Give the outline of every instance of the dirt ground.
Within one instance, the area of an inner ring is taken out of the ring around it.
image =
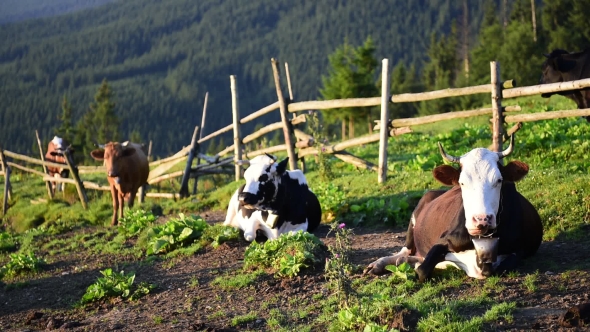
[[[247,330],[266,331],[273,330],[267,324],[269,310],[276,309],[287,313],[300,303],[308,303],[310,315],[306,319],[311,323],[317,316],[319,310],[314,310],[314,295],[321,294],[328,295],[321,268],[292,279],[276,279],[270,276],[255,285],[238,291],[225,291],[209,284],[214,278],[240,269],[247,242],[242,241],[227,243],[214,250],[209,248],[191,256],[183,256],[167,260],[158,260],[151,263],[140,262],[137,258],[108,255],[71,254],[55,258],[39,277],[22,287],[4,287],[0,292],[0,331],[36,331],[58,329],[76,331],[237,331]],[[578,322],[574,318],[561,322],[560,317],[572,306],[590,302],[590,277],[588,268],[569,269],[575,262],[588,261],[590,242],[565,242],[555,241],[543,243],[537,255],[522,266],[517,277],[502,276],[503,290],[489,294],[497,301],[515,301],[517,305],[513,322],[499,321],[489,329],[497,331],[524,331],[537,330],[560,331],[590,331],[590,327],[564,327]],[[100,269],[113,267],[136,272],[136,283],[144,281],[158,285],[151,293],[135,302],[118,301],[89,305],[83,308],[73,308],[73,304],[80,299],[89,285],[96,281]],[[380,228],[376,229],[356,229],[353,241],[352,263],[365,266],[374,260],[400,249],[405,239],[405,232],[401,229]],[[523,287],[524,274],[538,271],[538,290],[530,292]],[[260,316],[255,321],[232,327],[231,318],[256,311]],[[321,226],[316,233],[327,245],[333,241],[327,226]],[[203,216],[209,221],[223,220],[223,213],[211,212]],[[468,293],[478,285],[478,281],[462,286],[459,291]],[[416,320],[412,321],[406,330],[412,331]],[[262,309],[263,301],[274,304]],[[562,274],[569,270],[566,278]]]

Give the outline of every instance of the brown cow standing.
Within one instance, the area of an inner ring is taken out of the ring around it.
[[[146,184],[149,173],[149,167],[148,160],[140,144],[128,142],[120,143],[114,142],[110,142],[98,149],[91,152],[91,156],[96,160],[104,160],[104,164],[107,172],[107,177],[111,190],[113,205],[113,215],[111,225],[117,225],[118,221],[118,217],[122,217],[124,210],[124,200],[127,199],[129,208],[133,207],[136,194],[140,187]]]
[[[56,168],[58,167],[47,167],[48,172],[49,176],[57,178],[67,178],[69,175],[69,170],[67,167],[66,161],[63,153],[70,145],[68,141],[57,136],[53,136],[55,137],[49,142],[46,154],[45,155],[45,160],[48,161],[57,163],[64,164],[64,167]],[[59,190],[63,191],[63,184],[54,182],[51,182],[53,190],[59,189]],[[70,152],[74,151],[70,148]]]

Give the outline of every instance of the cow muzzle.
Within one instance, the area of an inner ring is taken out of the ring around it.
[[[242,192],[244,193],[240,193],[238,197],[240,202],[241,202],[247,205],[255,205],[259,202],[255,194],[250,193]]]

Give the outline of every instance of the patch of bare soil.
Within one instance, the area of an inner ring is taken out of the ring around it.
[[[278,316],[293,317],[302,306],[309,313],[298,320],[311,326],[313,331],[326,331],[326,327],[314,322],[321,310],[316,298],[329,296],[321,266],[293,279],[279,279],[269,276],[263,277],[254,285],[238,290],[227,291],[210,283],[216,278],[234,274],[241,269],[246,242],[240,241],[224,244],[215,250],[208,248],[194,255],[147,262],[144,258],[128,257],[117,255],[90,255],[83,252],[67,255],[50,257],[54,263],[19,288],[12,284],[0,290],[0,331],[37,331],[58,329],[76,331],[236,331],[249,330],[264,331],[275,330],[268,321]],[[590,301],[590,277],[587,263],[574,268],[574,264],[588,261],[588,243],[550,242],[542,244],[537,256],[524,264],[516,277],[502,276],[500,283],[503,287],[489,293],[497,301],[515,301],[518,307],[511,322],[499,321],[488,327],[493,331],[528,331],[533,330],[564,331],[590,331],[584,320],[574,318],[560,318],[570,308]],[[99,271],[108,267],[136,272],[136,283],[145,282],[156,284],[158,288],[136,302],[116,300],[74,308],[74,304],[80,299],[89,285],[95,282],[100,275]],[[351,262],[363,267],[378,258],[399,250],[405,239],[405,233],[400,228],[355,229]],[[390,326],[405,331],[414,331],[420,313],[400,308]],[[316,233],[326,244],[334,243],[333,235],[328,233],[328,226],[321,226]],[[535,290],[525,287],[525,273],[538,271]],[[462,286],[459,291],[468,293],[481,288],[484,282],[475,280]],[[232,322],[233,318],[255,312],[256,318],[243,323]],[[209,220],[223,221],[224,212],[215,212],[203,216]]]

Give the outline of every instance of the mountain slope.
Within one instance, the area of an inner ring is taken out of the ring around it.
[[[51,127],[56,125],[61,97],[66,93],[75,107],[75,121],[85,112],[101,80],[106,77],[113,87],[125,137],[136,128],[144,139],[153,139],[156,154],[163,155],[179,149],[180,145],[189,143],[193,125],[199,124],[203,98],[206,91],[210,93],[207,133],[231,122],[229,75],[237,75],[242,117],[276,100],[269,58],[274,57],[289,63],[296,100],[316,99],[322,76],[327,74],[327,56],[346,40],[354,45],[360,45],[370,34],[377,47],[377,59],[387,57],[394,63],[401,61],[421,66],[432,32],[445,33],[450,31],[451,22],[461,16],[460,2],[447,0],[413,1],[387,0],[375,5],[362,0],[298,1],[240,0],[126,0],[93,9],[55,17],[4,25],[0,31],[0,61],[0,142],[7,148],[25,152],[31,148],[33,129],[40,129],[45,137],[51,136]],[[476,31],[481,11],[479,0],[470,0],[471,33]]]

